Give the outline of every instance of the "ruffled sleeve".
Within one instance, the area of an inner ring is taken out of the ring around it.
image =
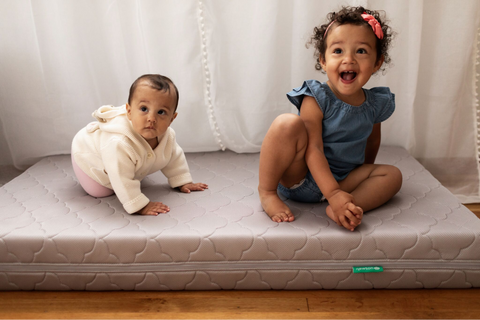
[[[299,111],[305,95],[314,97],[322,111],[325,115],[325,111],[324,109],[325,105],[324,100],[326,97],[325,91],[322,87],[321,81],[313,80],[306,80],[302,86],[295,88],[287,94],[287,97],[291,103],[295,105]]]
[[[388,87],[377,87],[371,89],[370,92],[372,93],[373,99],[372,103],[374,107],[375,111],[374,123],[379,123],[384,121],[388,119],[393,113],[395,109],[395,96]]]

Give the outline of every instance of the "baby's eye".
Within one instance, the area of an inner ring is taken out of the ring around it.
[[[159,110],[158,113],[160,115],[165,115],[166,114],[165,110]]]
[[[146,112],[148,109],[144,106],[143,106],[139,109],[143,112]]]
[[[336,49],[334,49],[333,53],[336,54],[341,54],[342,52],[342,50],[338,48]]]
[[[362,48],[363,49],[358,49],[357,52],[358,53],[362,54],[366,54],[368,52],[366,50]]]

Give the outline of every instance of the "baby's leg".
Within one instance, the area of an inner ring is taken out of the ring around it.
[[[72,165],[77,179],[84,190],[90,195],[97,198],[110,196],[114,194],[114,191],[101,185],[90,177],[84,172],[82,170],[76,163],[72,154]]]
[[[365,212],[377,208],[389,200],[400,190],[402,183],[402,175],[399,169],[390,165],[365,164],[351,172],[345,179],[339,182],[340,187],[343,191],[351,193],[355,200],[355,205],[359,206]]]
[[[262,206],[264,210],[271,218],[274,222],[293,221],[294,217],[287,205],[277,196],[277,187],[279,182],[286,187],[290,187],[299,182],[304,178],[308,170],[305,160],[305,153],[307,146],[308,138],[306,129],[302,119],[298,116],[293,114],[283,114],[276,118],[268,131],[262,144],[259,167],[259,194]]]

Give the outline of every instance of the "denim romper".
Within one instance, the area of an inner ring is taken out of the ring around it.
[[[300,110],[304,95],[314,97],[324,116],[322,126],[322,136],[324,147],[324,152],[334,178],[338,181],[345,179],[350,172],[364,163],[366,143],[375,123],[383,122],[393,114],[395,107],[395,97],[388,87],[378,87],[370,89],[363,89],[366,97],[365,102],[359,106],[353,106],[343,102],[337,98],[326,83],[322,83],[316,80],[306,80],[302,86],[294,89],[287,94],[288,99]],[[325,199],[322,194],[309,170],[306,177],[298,184],[288,189],[279,183],[278,192],[285,197],[299,202],[319,202]]]

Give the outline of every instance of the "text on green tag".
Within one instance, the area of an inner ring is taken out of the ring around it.
[[[381,266],[357,266],[359,267],[354,266],[353,268],[353,272],[356,273],[372,273],[381,272],[383,271],[383,267]]]

